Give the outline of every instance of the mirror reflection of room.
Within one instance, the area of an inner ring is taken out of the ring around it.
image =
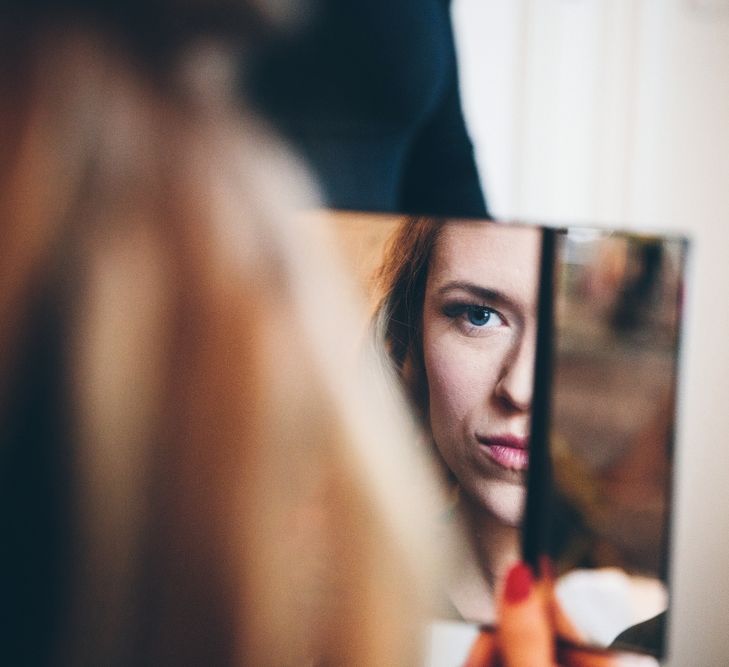
[[[557,293],[556,349],[551,450],[556,496],[552,512],[551,553],[560,572],[567,572],[557,588],[566,611],[578,622],[587,641],[605,646],[617,639],[618,644],[661,654],[664,625],[662,614],[667,608],[667,528],[670,511],[678,329],[684,244],[680,239],[622,234],[572,228],[563,237],[558,251],[560,271]],[[621,634],[626,628],[659,617],[647,626]],[[589,613],[600,599],[600,614]]]

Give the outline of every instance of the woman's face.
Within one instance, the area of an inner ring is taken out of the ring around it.
[[[423,306],[423,351],[429,394],[429,420],[437,449],[470,501],[507,525],[519,526],[523,512],[536,336],[536,309],[540,239],[540,230],[479,223],[447,223],[442,230],[431,257]]]

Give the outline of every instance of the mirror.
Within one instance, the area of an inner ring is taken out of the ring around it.
[[[494,622],[494,591],[520,553],[520,531],[525,505],[534,356],[537,329],[536,308],[541,231],[535,227],[421,217],[393,222],[386,231],[371,220],[351,221],[343,235],[351,256],[374,272],[376,279],[371,285],[374,331],[381,356],[410,401],[421,429],[419,439],[444,483],[446,499],[434,523],[440,544],[451,540],[454,566],[446,581],[440,582],[439,614],[449,618],[477,622]],[[452,537],[459,530],[464,539]]]
[[[682,239],[575,228],[568,228],[556,242],[553,377],[551,381],[551,435],[549,442],[553,489],[548,520],[547,544],[558,576],[557,593],[563,607],[587,644],[613,646],[663,655],[665,612],[668,606],[667,552],[682,277],[686,244]]]
[[[685,243],[680,239],[624,234],[574,227],[558,234],[555,252],[554,346],[553,375],[546,379],[552,398],[550,452],[553,473],[553,503],[542,527],[556,572],[558,597],[586,645],[615,646],[662,655],[662,613],[667,607],[666,562],[681,284]],[[368,299],[380,337],[382,355],[403,386],[422,424],[422,443],[442,474],[448,499],[434,524],[453,541],[454,568],[449,579],[440,583],[439,617],[482,623],[494,623],[493,594],[506,570],[519,557],[529,456],[527,448],[534,377],[541,228],[521,225],[330,212],[345,256]],[[658,616],[646,626],[637,625]]]

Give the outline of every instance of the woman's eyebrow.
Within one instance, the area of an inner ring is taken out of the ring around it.
[[[446,283],[437,290],[438,296],[443,296],[452,291],[465,291],[480,299],[493,303],[494,302],[516,309],[520,308],[519,302],[500,290],[489,288],[467,281],[450,281]]]

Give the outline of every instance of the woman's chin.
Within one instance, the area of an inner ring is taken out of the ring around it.
[[[526,502],[526,490],[523,485],[498,482],[490,483],[488,488],[482,490],[479,498],[481,507],[502,525],[515,528],[521,527],[524,515]]]

